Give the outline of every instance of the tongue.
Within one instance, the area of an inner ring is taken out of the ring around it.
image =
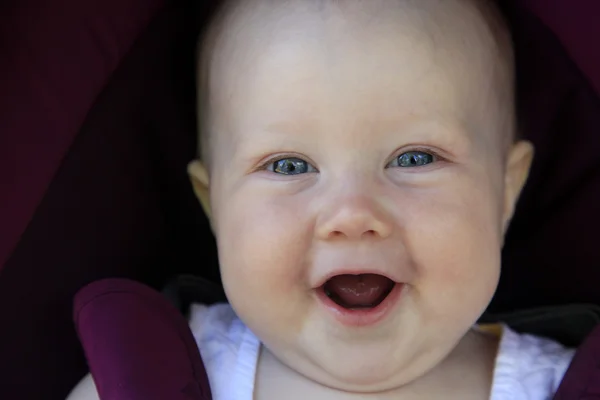
[[[394,284],[391,280],[381,275],[369,274],[364,274],[360,275],[339,275],[332,278],[326,283],[324,288],[326,292],[334,301],[343,306],[349,308],[374,307],[384,299],[391,290]]]

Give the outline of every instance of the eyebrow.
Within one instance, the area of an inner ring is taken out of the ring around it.
[[[415,132],[414,136],[424,137],[424,141],[432,144],[441,145],[456,156],[469,154],[473,146],[473,136],[465,125],[448,121],[443,119],[428,119],[414,122],[410,128],[407,128],[407,132]]]
[[[396,124],[390,123],[389,129],[385,129],[383,135],[402,135],[406,140],[398,140],[399,144],[404,141],[407,145],[416,144],[428,145],[438,147],[452,156],[459,157],[465,156],[471,152],[474,145],[474,138],[464,126],[439,119],[420,119],[418,120]],[[243,135],[238,140],[239,147],[245,148],[244,153],[249,153],[247,158],[244,154],[244,159],[253,160],[257,158],[256,153],[263,150],[268,153],[268,149],[275,149],[282,152],[291,151],[297,151],[306,147],[307,137],[315,144],[314,139],[318,139],[320,134],[317,128],[318,122],[300,122],[288,120],[278,120],[268,124],[255,135]],[[250,146],[245,145],[250,142]]]
[[[254,164],[259,161],[270,153],[284,152],[297,152],[305,146],[305,139],[300,139],[298,135],[294,134],[287,123],[284,124],[276,123],[267,125],[267,127],[262,129],[252,129],[252,134],[246,134],[238,135],[234,142],[233,149],[233,153],[240,157],[240,161],[244,164]],[[295,132],[300,132],[296,127]],[[245,133],[250,133],[246,129]]]
[[[365,124],[365,129],[387,135],[397,134],[406,138],[407,143],[418,142],[445,148],[448,152],[463,155],[470,152],[476,141],[476,135],[475,128],[470,126],[468,119],[449,118],[443,115],[431,114],[407,113],[406,116],[393,116],[389,118],[380,118],[374,115],[372,125],[368,121],[361,121]],[[253,133],[248,135],[242,133],[236,139],[236,143],[245,147],[249,141],[254,149],[262,147],[277,148],[303,146],[307,138],[319,140],[323,127],[323,123],[318,116],[302,110],[297,114],[259,121],[252,129]]]

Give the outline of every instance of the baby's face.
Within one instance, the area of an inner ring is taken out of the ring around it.
[[[345,390],[381,390],[404,384],[427,372],[451,352],[489,303],[497,285],[504,228],[528,168],[529,146],[508,144],[512,129],[510,72],[504,69],[484,21],[466,1],[419,1],[417,7],[404,1],[334,1],[243,1],[224,22],[214,46],[208,83],[210,123],[209,141],[210,200],[223,280],[229,300],[238,314],[272,352],[286,364],[317,382]],[[369,274],[360,283],[357,274]]]

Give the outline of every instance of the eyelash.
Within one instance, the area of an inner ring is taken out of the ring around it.
[[[291,153],[283,153],[269,158],[262,162],[255,168],[253,172],[256,171],[266,171],[270,166],[279,161],[286,159],[294,158],[297,159],[302,160],[309,164],[313,165],[313,162],[306,159],[306,157],[297,154]],[[316,172],[320,171],[315,167]]]
[[[270,166],[279,161],[290,158],[296,158],[304,161],[314,166],[312,162],[308,160],[304,157],[297,154],[291,153],[283,153],[269,158],[258,165],[252,172],[261,171],[266,171]],[[435,163],[447,160],[443,157],[436,151],[429,148],[421,147],[414,148],[404,149],[398,151],[390,160],[386,162],[386,166],[399,157],[403,154],[413,152],[420,152],[428,154],[432,156]],[[318,168],[314,167],[317,173],[319,172]]]
[[[448,160],[445,157],[441,156],[440,153],[430,148],[420,147],[416,147],[414,148],[402,149],[396,152],[394,156],[390,160],[386,162],[386,166],[393,160],[397,159],[397,158],[406,153],[417,152],[425,153],[431,155],[433,158],[433,163],[443,162]]]

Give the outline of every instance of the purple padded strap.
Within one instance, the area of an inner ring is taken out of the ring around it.
[[[209,384],[196,343],[185,319],[161,294],[141,284],[126,279],[109,279],[93,283],[83,288],[75,297],[74,316],[76,327],[101,400],[211,400]]]
[[[600,400],[600,326],[598,326],[586,339],[582,345],[577,350],[573,360],[553,400]]]

